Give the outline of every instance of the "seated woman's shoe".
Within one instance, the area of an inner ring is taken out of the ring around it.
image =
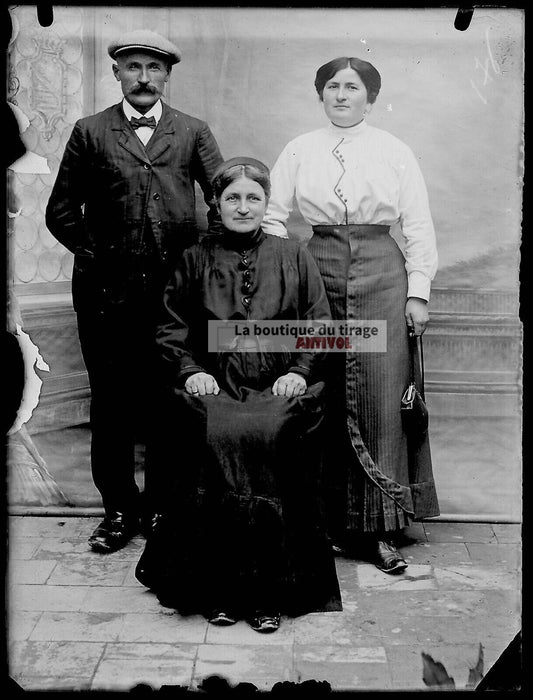
[[[235,624],[237,621],[235,617],[228,613],[224,611],[220,610],[215,610],[208,618],[208,623],[219,626],[229,626]]]
[[[259,612],[257,612],[250,622],[250,626],[256,631],[262,633],[271,633],[277,631],[280,626],[280,614],[266,614]]]
[[[376,541],[374,556],[374,562],[377,568],[389,574],[398,574],[404,571],[408,566],[406,562],[390,539],[386,539]]]
[[[118,550],[124,547],[139,531],[139,523],[138,518],[130,516],[117,512],[106,516],[100,523],[89,538],[88,540],[91,550],[102,553],[110,553]]]

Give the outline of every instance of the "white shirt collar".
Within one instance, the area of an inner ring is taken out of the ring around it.
[[[148,112],[143,115],[140,113],[124,98],[122,102],[122,108],[126,118],[130,121],[132,117],[141,118],[142,116],[149,117],[153,116],[158,124],[162,114],[162,103],[160,99],[158,100]]]

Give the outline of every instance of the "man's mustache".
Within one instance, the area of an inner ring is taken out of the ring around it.
[[[135,94],[140,93],[146,92],[154,94],[157,90],[153,87],[148,85],[144,85],[133,88],[132,87],[131,93]]]

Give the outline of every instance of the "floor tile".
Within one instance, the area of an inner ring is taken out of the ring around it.
[[[58,539],[60,538],[49,537],[41,538],[39,546],[33,557],[36,559],[49,559],[72,555],[80,559],[89,561],[94,566],[98,566],[103,562],[130,561],[137,561],[142,551],[144,544],[144,540],[140,538],[136,538],[132,540],[121,550],[108,554],[102,554],[92,551],[89,546],[87,540],[90,530],[86,537],[73,537]]]
[[[457,542],[488,543],[492,542],[497,543],[496,537],[490,524],[465,523],[455,523],[439,522],[437,523],[424,523],[424,527],[428,541],[437,543],[446,542],[452,543]]]
[[[51,612],[45,612],[29,637],[31,641],[53,641],[96,642],[108,642],[117,641],[123,624],[123,615],[116,613]]]
[[[376,647],[356,648],[331,646],[317,645],[311,646],[297,645],[294,651],[294,668],[298,683],[307,680],[324,681],[328,682],[334,691],[353,690],[386,690],[391,689],[391,679],[386,660],[385,650],[382,646]]]
[[[81,679],[88,679],[92,676],[104,650],[104,643],[78,642],[25,641],[17,642],[13,645],[9,661],[11,676],[16,680],[20,675],[35,676],[56,676],[77,677]]]
[[[16,560],[24,560],[32,558],[44,539],[40,537],[15,537],[9,539],[8,548],[9,559]],[[54,557],[42,557],[46,559],[54,559]]]
[[[432,567],[423,565],[411,565],[405,572],[395,575],[388,574],[379,570],[373,565],[358,565],[358,578],[361,589],[370,588],[385,588],[391,590],[427,590],[436,588]]]
[[[119,636],[119,642],[168,643],[202,643],[206,639],[207,621],[199,615],[184,617],[173,611],[161,607],[160,613],[122,613],[123,623]]]
[[[521,549],[520,545],[512,543],[500,544],[489,544],[465,543],[471,562],[476,566],[481,566],[485,568],[491,567],[511,572],[519,572],[521,564]]]
[[[204,644],[199,647],[194,676],[196,680],[204,678],[215,674],[227,679],[232,684],[247,680],[252,677],[257,678],[285,680],[292,670],[293,653],[291,644],[283,645],[230,645]]]
[[[67,517],[45,517],[15,516],[9,518],[9,537],[57,537],[61,538],[75,537],[80,535],[87,522],[85,518]]]
[[[130,562],[107,560],[99,560],[96,565],[91,559],[81,559],[73,555],[67,555],[60,560],[49,580],[50,585],[77,585],[100,586],[118,586],[122,585],[130,567]]]
[[[90,612],[115,612],[132,613],[159,612],[163,609],[156,596],[145,588],[141,587],[94,586],[90,588],[83,603],[82,610]]]
[[[27,640],[42,614],[40,611],[7,611],[7,622],[6,626],[7,630],[7,637],[9,642]]]
[[[26,691],[47,692],[90,691],[91,680],[87,678],[74,677],[65,677],[64,675],[52,676],[34,676],[22,674],[18,676],[18,684]]]
[[[8,569],[8,576],[9,584],[45,584],[48,580],[52,583],[52,573],[57,566],[56,560],[51,561],[45,560],[40,561],[30,560],[21,560],[16,562],[12,562]]]
[[[486,589],[506,589],[510,590],[518,588],[518,578],[516,573],[511,573],[490,568],[481,568],[473,566],[457,566],[442,568],[438,567],[434,567],[434,573],[440,589],[464,588],[465,589],[473,588]]]
[[[499,544],[510,543],[520,543],[522,540],[522,524],[493,524],[492,528]]]
[[[96,555],[90,551],[86,539],[78,537],[72,538],[73,537],[60,539],[48,536],[48,537],[41,538],[39,546],[34,555],[34,559],[48,559],[59,558],[68,555],[74,555],[78,557],[82,557],[86,555],[92,555],[93,562]]]
[[[138,558],[134,561],[130,562],[130,564],[125,577],[122,585],[128,587],[132,586],[135,587],[140,587],[146,590],[146,587],[138,581],[135,575],[136,565],[137,567]]]
[[[8,604],[9,608],[14,610],[45,611],[73,611],[81,609],[82,604],[87,595],[88,588],[81,586],[23,585],[16,585],[9,588],[8,593]]]
[[[197,654],[197,646],[192,644],[111,644],[106,647],[105,652],[99,664],[91,686],[91,690],[123,691],[130,690],[140,684],[145,684],[156,690],[164,685],[188,687],[191,683],[195,658]]]
[[[507,617],[466,619],[456,616],[424,616],[407,618],[400,614],[379,618],[379,625],[384,645],[405,645],[417,648],[421,645],[462,644],[487,644],[491,642],[499,642],[504,648],[517,631],[515,622]]]
[[[323,662],[354,663],[386,663],[386,657],[384,647],[380,644],[373,646],[369,644],[358,646],[352,646],[346,645],[341,647],[325,643],[327,644],[306,644],[295,646],[295,663],[302,660],[310,663],[314,662],[318,663]]]
[[[445,543],[426,542],[402,548],[402,553],[409,566],[407,572],[408,574],[412,565],[433,565],[442,566],[450,564],[469,565],[471,561],[466,544],[462,542],[454,543]]]
[[[378,591],[367,592],[367,600],[364,606],[378,618],[386,618],[400,614],[405,618],[406,622],[412,617],[431,616],[458,617],[464,620],[465,624],[471,624],[473,620],[482,617],[490,617],[498,614],[511,616],[516,615],[517,605],[517,595],[511,591],[459,590],[403,591],[394,591],[382,590]]]
[[[379,630],[375,615],[361,607],[357,612],[347,611],[324,614],[317,613],[299,618],[294,621],[294,640],[295,644],[303,645],[324,644],[325,646],[346,645],[357,647],[379,646]]]

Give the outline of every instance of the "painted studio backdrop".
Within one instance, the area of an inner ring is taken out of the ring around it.
[[[367,121],[396,135],[414,150],[426,179],[441,259],[430,302],[431,323],[424,337],[427,395],[434,466],[442,513],[462,519],[519,520],[521,509],[521,329],[518,313],[518,279],[522,194],[523,68],[523,11],[501,8],[476,9],[467,32],[454,29],[455,9],[274,9],[54,6],[54,24],[40,28],[34,5],[12,6],[14,32],[8,55],[8,100],[18,109],[26,148],[45,159],[47,168],[12,173],[21,213],[11,221],[11,286],[21,314],[21,326],[35,369],[37,405],[29,408],[10,437],[9,496],[11,506],[100,506],[99,495],[92,484],[89,465],[88,382],[79,347],[70,291],[72,256],[51,236],[44,223],[45,208],[64,148],[76,120],[120,101],[122,94],[105,47],[117,32],[145,27],[167,36],[182,49],[182,62],[174,67],[165,95],[168,104],[209,122],[225,158],[246,153],[272,166],[283,146],[297,135],[327,124],[313,84],[316,68],[336,56],[356,56],[371,61],[382,75],[382,90]],[[303,240],[311,234],[295,210],[288,229]],[[204,204],[199,195],[198,214],[203,221]]]

